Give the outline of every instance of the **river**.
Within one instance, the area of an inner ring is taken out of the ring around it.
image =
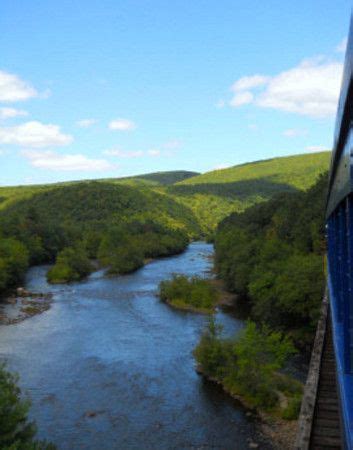
[[[249,438],[258,442],[256,427],[241,406],[230,398],[219,388],[196,374],[192,352],[207,322],[206,316],[189,312],[178,311],[161,302],[156,295],[159,282],[176,273],[204,275],[211,270],[213,249],[210,244],[195,242],[183,254],[154,261],[132,274],[115,278],[105,277],[103,271],[96,272],[83,282],[53,286],[47,284],[45,276],[48,266],[39,266],[29,269],[25,286],[32,291],[51,292],[55,295],[50,310],[16,324],[0,326],[0,359],[5,359],[10,369],[20,374],[20,385],[32,400],[31,417],[37,421],[39,438],[51,440],[62,450],[87,449],[91,450],[205,449],[221,450],[247,449]],[[220,310],[216,318],[223,324],[226,333],[236,333],[242,326],[242,321]]]

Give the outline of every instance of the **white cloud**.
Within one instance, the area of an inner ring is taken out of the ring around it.
[[[0,119],[5,119],[10,118],[27,116],[28,114],[28,112],[23,110],[20,110],[15,108],[5,107],[1,107],[0,110]]]
[[[235,82],[231,87],[232,92],[244,91],[265,85],[269,81],[269,77],[262,75],[255,75],[251,76],[246,76],[242,77]]]
[[[159,156],[161,155],[161,151],[157,149],[151,149],[147,151],[147,154],[150,156],[154,157]]]
[[[104,154],[110,156],[114,156],[124,158],[136,158],[141,157],[145,154],[144,153],[143,151],[125,151],[121,149],[117,148],[118,149],[113,149],[107,150],[103,152]]]
[[[234,107],[242,106],[243,105],[252,103],[254,99],[254,97],[253,93],[249,91],[244,91],[246,92],[237,92],[234,96],[230,102],[230,105]]]
[[[83,119],[76,122],[76,125],[81,128],[88,128],[95,124],[97,122],[96,119],[92,119],[93,118],[89,119]]]
[[[346,51],[348,40],[348,38],[346,37],[344,38],[343,38],[341,42],[337,45],[336,50],[336,52],[341,53],[345,53]]]
[[[132,121],[125,119],[119,118],[121,119],[116,119],[111,121],[108,125],[109,129],[117,131],[130,131],[135,129],[136,128],[136,124]]]
[[[304,60],[297,66],[293,68],[282,72],[272,77],[256,75],[252,77],[244,77],[239,79],[231,88],[236,93],[230,102],[231,106],[236,107],[250,103],[260,107],[276,109],[282,111],[295,113],[315,118],[320,118],[333,116],[336,112],[337,105],[340,88],[343,66],[341,63],[334,61],[327,61],[323,57]],[[254,87],[262,87],[256,92],[240,89],[249,89],[250,84]]]
[[[55,152],[47,150],[22,150],[21,155],[28,159],[31,165],[36,168],[49,170],[60,171],[102,171],[118,167],[111,164],[107,161],[103,159],[91,159],[81,154],[59,154]]]
[[[319,152],[326,151],[328,150],[328,146],[318,145],[315,145],[311,146],[307,146],[306,149],[307,151],[312,152]]]
[[[38,92],[28,83],[20,79],[17,75],[6,72],[0,70],[0,101],[5,102],[13,102],[27,100],[34,97],[38,97]]]
[[[299,129],[288,129],[282,132],[283,136],[290,138],[298,137],[302,136],[306,136],[307,134],[307,130]]]
[[[0,144],[12,144],[21,146],[38,148],[52,146],[61,146],[69,144],[73,141],[72,136],[62,133],[59,126],[51,124],[43,124],[37,121],[30,121],[17,126],[7,127],[0,127]]]

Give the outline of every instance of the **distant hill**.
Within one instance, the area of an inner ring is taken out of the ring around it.
[[[120,183],[135,184],[144,185],[142,184],[153,185],[170,185],[187,180],[187,179],[201,175],[197,172],[187,171],[177,170],[179,171],[173,171],[157,172],[129,177],[119,178],[113,181]]]
[[[239,165],[224,169],[211,171],[182,181],[178,184],[187,185],[203,184],[232,183],[241,181],[256,180],[265,180],[269,182],[282,185],[286,184],[298,189],[306,189],[313,185],[319,174],[328,169],[331,154],[328,150],[327,152],[323,152],[282,157],[258,161]]]
[[[103,179],[95,180],[97,181],[107,183],[140,187],[151,187],[172,185],[172,184],[200,175],[198,172],[177,170],[179,171],[170,171],[150,173],[128,177]],[[78,181],[62,182],[57,183],[29,185],[9,186],[0,187],[0,209],[4,208],[14,201],[30,198],[32,195],[61,187],[76,185],[83,183],[86,183],[90,180],[82,180]]]
[[[166,196],[192,211],[195,218],[205,234],[212,233],[220,221],[233,212],[242,211],[256,203],[269,199],[279,192],[293,192],[297,190],[305,190],[314,184],[318,176],[329,168],[330,152],[315,153],[276,158],[239,165],[227,169],[217,170],[201,174],[190,171],[174,171],[158,172],[128,177],[96,180],[96,182],[113,185],[121,185]],[[40,185],[5,187],[0,187],[0,210],[5,208],[21,200],[30,199],[33,195],[49,191],[54,189],[80,185],[89,181],[81,181]]]
[[[276,158],[244,164],[225,169],[212,171],[184,180],[166,188],[168,193],[185,205],[190,207],[198,219],[206,234],[213,231],[220,221],[232,212],[240,212],[252,205],[271,198],[276,194],[282,192],[293,192],[297,190],[306,190],[314,184],[320,174],[328,170],[331,152],[326,152],[315,153]]]

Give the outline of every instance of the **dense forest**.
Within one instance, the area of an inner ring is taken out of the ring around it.
[[[198,220],[205,236],[212,236],[219,222],[233,212],[241,212],[253,205],[268,200],[278,193],[303,191],[311,187],[319,175],[328,169],[330,152],[321,152],[319,153],[276,158],[239,165],[224,169],[211,171],[197,176],[189,177],[182,181],[165,187],[165,191],[178,201],[191,208]]]
[[[244,224],[255,216],[269,214],[277,203],[285,210],[287,202],[296,201],[298,210],[303,208],[299,201],[304,197],[299,191],[313,184],[314,176],[323,171],[328,162],[328,152],[313,155],[303,155],[281,158],[236,166],[230,169],[218,170],[202,175],[186,171],[164,172],[120,179],[76,182],[47,185],[0,188],[0,293],[20,283],[29,265],[47,262],[56,262],[47,275],[50,282],[60,282],[81,279],[99,265],[109,268],[111,274],[125,273],[141,267],[146,259],[163,256],[182,251],[190,239],[211,237],[220,221],[234,211],[238,212],[247,211],[244,216],[237,214],[229,217],[221,224],[217,238],[217,254],[220,274],[226,278],[230,287],[253,299],[264,294],[262,287],[237,276],[236,286],[225,273],[227,257],[222,254],[222,240],[226,234],[240,236],[251,233]],[[310,267],[318,264],[317,250],[308,256],[306,262]],[[251,208],[251,206],[271,199],[279,193],[287,194],[259,207]],[[234,236],[231,245],[240,246],[240,256],[245,251]],[[249,248],[258,244],[255,240],[244,237]],[[255,232],[262,236],[264,232],[261,220]],[[238,272],[255,258],[241,264],[237,261]],[[254,314],[261,315],[261,304],[257,302]],[[266,252],[271,253],[269,241],[262,257],[266,261]],[[280,245],[290,247],[291,242],[283,241]],[[286,233],[274,227],[273,232]],[[295,264],[294,256],[288,263]],[[237,233],[233,233],[232,226],[237,228]],[[256,227],[256,218],[251,227]]]
[[[326,194],[327,175],[323,174],[315,185],[305,192],[280,194],[267,202],[251,207],[243,213],[233,213],[219,225],[215,240],[216,266],[219,276],[226,281],[228,289],[237,293],[249,303],[252,317],[258,322],[264,323],[275,329],[281,330],[292,336],[296,343],[302,345],[311,343],[317,320],[324,287],[324,256],[325,250],[324,227],[324,210]]]
[[[85,182],[80,184],[65,186],[36,194],[29,198],[11,204],[0,212],[0,292],[19,283],[29,265],[57,261],[48,275],[49,281],[58,282],[77,280],[88,274],[93,269],[89,260],[97,260],[104,266],[109,267],[110,273],[125,273],[142,266],[145,259],[168,255],[182,251],[187,246],[189,239],[200,234],[197,222],[190,210],[166,196],[149,191],[124,186],[93,182]]]
[[[309,188],[318,176],[328,168],[330,153],[325,152],[311,154],[290,156],[244,164],[221,170],[214,170],[201,175],[195,172],[183,171],[158,172],[130,177],[98,180],[96,181],[105,185],[116,184],[168,196],[172,200],[191,210],[201,231],[200,236],[205,237],[212,236],[219,222],[233,212],[240,212],[257,203],[268,200],[274,195],[281,192],[293,192]],[[45,185],[18,186],[12,187],[0,187],[0,211],[19,201],[29,199],[34,195],[69,186],[76,186],[86,182],[70,182]]]

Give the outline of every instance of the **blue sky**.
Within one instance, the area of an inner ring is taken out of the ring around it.
[[[0,7],[0,141],[1,185],[41,183],[66,180],[123,176],[154,171],[180,169],[204,171],[259,159],[309,152],[331,147],[335,113],[344,56],[344,40],[347,35],[351,8],[349,0],[309,0],[286,1],[222,0],[216,1],[106,0],[72,1],[24,0],[20,2],[2,0]]]

